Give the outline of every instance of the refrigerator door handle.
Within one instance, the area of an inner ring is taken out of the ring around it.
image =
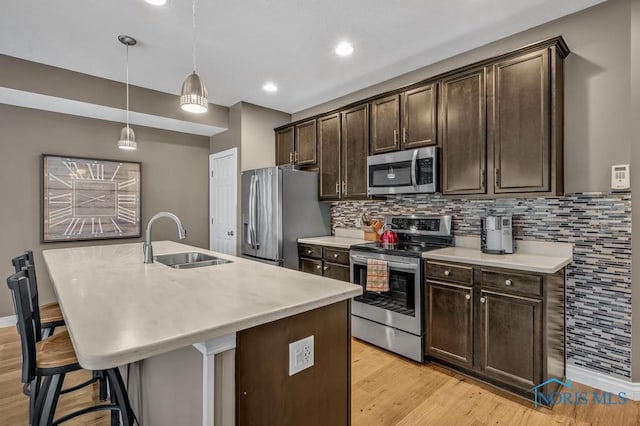
[[[251,248],[255,250],[255,240],[253,224],[254,224],[254,214],[255,210],[253,206],[254,206],[254,185],[255,177],[253,174],[251,177],[249,189],[249,210],[248,239],[248,243],[251,244]]]
[[[254,196],[253,205],[253,224],[252,222],[253,232],[254,248],[259,251],[260,245],[258,242],[258,222],[257,218],[259,211],[258,209],[259,205],[259,200],[258,196],[259,192],[258,190],[259,180],[259,176],[255,175],[253,195]]]

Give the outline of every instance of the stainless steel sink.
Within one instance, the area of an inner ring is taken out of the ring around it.
[[[232,263],[231,261],[197,252],[188,252],[184,253],[179,253],[154,256],[155,261],[176,269],[181,269],[194,268]]]

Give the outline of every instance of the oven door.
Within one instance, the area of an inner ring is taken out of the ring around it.
[[[433,193],[438,190],[437,179],[438,174],[437,165],[437,147],[430,147],[377,155],[367,157],[368,173],[368,195],[375,195],[411,193]]]
[[[394,256],[353,250],[350,255],[351,277],[351,283],[363,286],[363,294],[355,298],[352,304],[352,314],[382,324],[420,336],[423,334],[423,291],[421,271],[421,259],[408,257]],[[390,291],[380,293],[366,291],[367,261],[370,258],[388,261]]]

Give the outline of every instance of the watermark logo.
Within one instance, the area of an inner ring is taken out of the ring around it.
[[[590,404],[611,405],[625,405],[628,399],[625,392],[618,392],[618,393],[595,390],[591,392],[585,391],[579,391],[574,389],[570,380],[564,382],[555,378],[551,378],[530,389],[534,394],[534,406],[537,407],[541,404],[548,405],[586,405]],[[556,383],[560,385],[557,391],[551,392],[544,392],[545,386]]]

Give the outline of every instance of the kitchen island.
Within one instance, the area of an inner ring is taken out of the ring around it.
[[[247,331],[246,346],[256,350],[254,342],[261,337],[259,331],[285,334],[295,327],[295,333],[286,336],[287,344],[310,335],[323,333],[319,326],[323,312],[333,307],[332,318],[327,318],[327,325],[338,317],[343,316],[328,339],[344,341],[347,347],[342,356],[348,367],[349,299],[362,293],[358,286],[167,241],[153,243],[155,255],[196,251],[232,261],[225,264],[189,269],[175,269],[160,263],[144,264],[141,243],[44,250],[43,255],[79,361],[83,368],[96,370],[129,364],[193,345],[202,352],[203,362],[202,399],[202,424],[213,425],[214,358],[216,354],[242,346],[242,332]],[[331,350],[318,335],[315,342],[316,363],[313,367],[289,378],[288,371],[289,359],[256,359],[255,363],[280,373],[285,370],[286,376],[280,378],[279,386],[300,386],[299,381],[316,369],[330,377],[333,369],[322,357]],[[236,379],[247,379],[242,373],[242,353],[237,353]],[[266,404],[281,393],[257,395]],[[259,327],[284,320],[276,329]],[[274,347],[268,349],[281,355],[289,351]],[[297,326],[286,323],[293,316]],[[244,414],[238,409],[239,425]],[[275,402],[285,405],[292,402],[283,400]],[[300,324],[308,324],[307,330],[301,330]],[[258,368],[252,374],[266,374]],[[236,394],[243,385],[236,382]],[[315,386],[323,390],[325,381]],[[269,340],[276,342],[278,336],[271,336]],[[345,391],[348,405],[348,387]]]

